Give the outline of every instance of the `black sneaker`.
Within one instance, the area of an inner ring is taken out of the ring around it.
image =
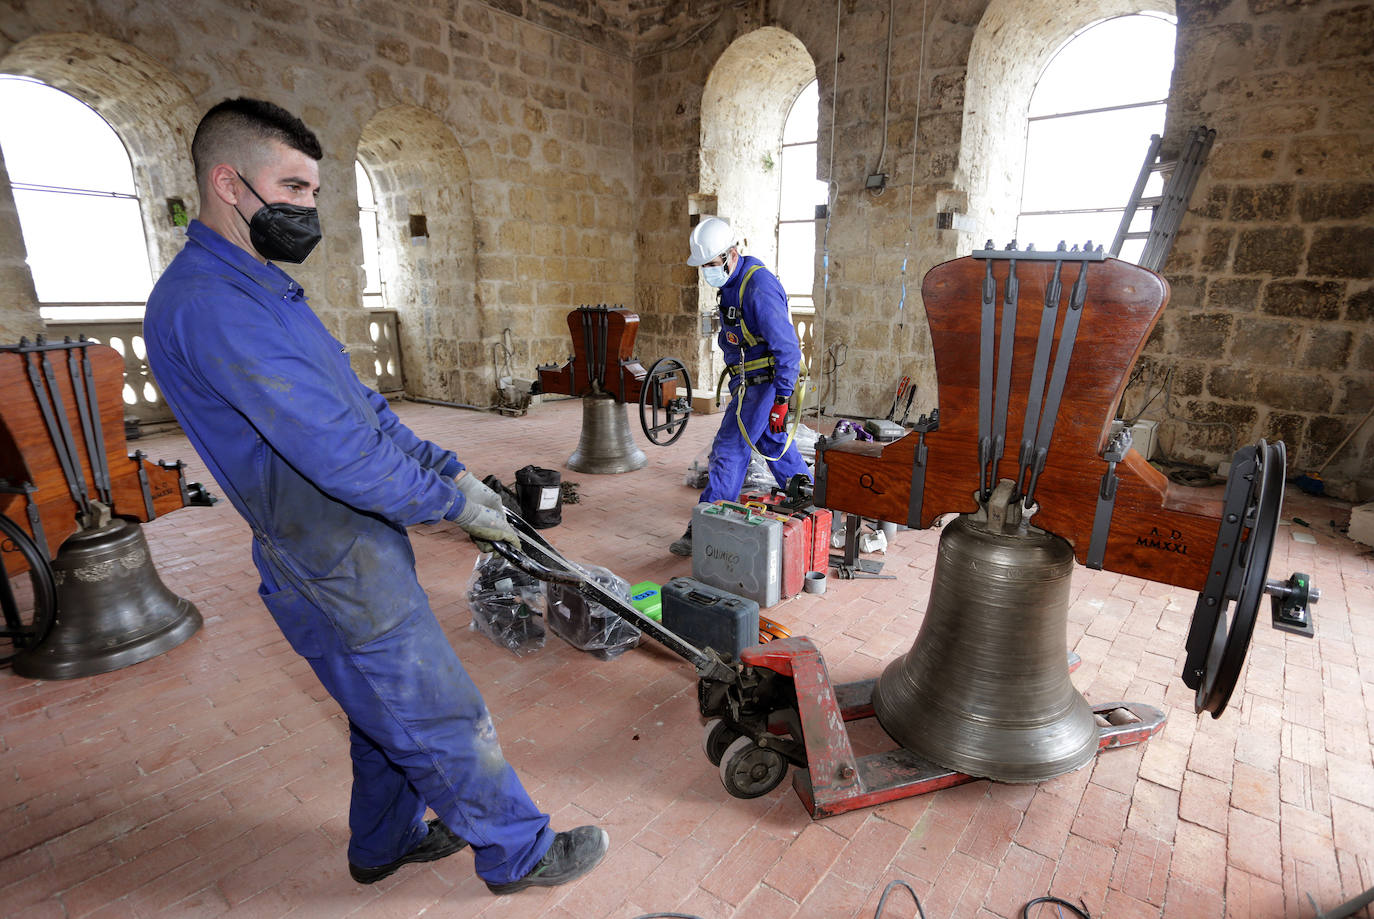
[[[582,826],[569,831],[557,833],[548,851],[529,873],[517,880],[502,884],[486,883],[493,894],[508,894],[533,886],[557,886],[579,878],[593,869],[603,858],[608,848],[609,838],[605,830],[595,826]]]
[[[672,543],[669,548],[671,553],[683,557],[690,557],[692,554],[692,529],[690,523],[682,537]]]
[[[432,861],[445,857],[466,847],[468,843],[448,829],[438,817],[427,822],[429,832],[411,851],[384,865],[370,868],[349,864],[349,872],[354,880],[362,884],[371,884],[391,875],[405,864]]]

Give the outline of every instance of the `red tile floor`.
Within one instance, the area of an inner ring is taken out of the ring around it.
[[[156,658],[108,675],[41,683],[0,673],[0,913],[10,917],[288,916],[629,917],[664,911],[707,917],[873,917],[885,885],[898,878],[914,887],[929,919],[1020,916],[1023,902],[1046,893],[1085,904],[1093,917],[1308,917],[1348,900],[1374,884],[1374,579],[1370,551],[1335,531],[1348,507],[1292,493],[1284,511],[1311,524],[1280,527],[1272,572],[1306,570],[1322,591],[1315,641],[1257,628],[1242,685],[1222,719],[1193,715],[1192,696],[1178,677],[1194,595],[1177,588],[1080,568],[1074,573],[1068,642],[1084,661],[1072,678],[1090,701],[1139,700],[1167,710],[1165,730],[1142,745],[1105,753],[1080,771],[1036,785],[972,784],[818,821],[811,820],[788,783],[755,800],[732,799],[701,751],[693,672],[659,647],[646,646],[604,662],[553,639],[538,653],[520,659],[472,631],[464,593],[477,551],[451,527],[421,527],[413,534],[422,578],[438,616],[494,712],[506,755],[559,828],[592,821],[609,829],[612,850],[602,868],[573,885],[496,898],[474,877],[466,851],[364,887],[348,879],[345,854],[349,770],[345,721],[302,660],[291,651],[257,599],[247,529],[228,504],[179,510],[144,528],[164,583],[199,606],[206,625],[192,640]],[[405,402],[397,410],[418,432],[457,449],[475,471],[509,480],[526,463],[560,468],[582,497],[547,534],[570,558],[608,567],[632,583],[690,574],[690,562],[667,554],[697,496],[683,481],[686,469],[709,441],[716,418],[697,418],[677,445],[647,449],[650,465],[632,474],[590,476],[565,470],[581,424],[579,404],[547,404],[519,419]],[[802,594],[767,614],[817,642],[837,683],[874,676],[914,640],[925,608],[939,530],[900,532],[882,559],[895,580],[836,580],[823,595]],[[191,480],[210,480],[179,433],[139,440],[152,457],[189,460]],[[897,889],[882,913],[888,919],[917,915],[911,897]]]

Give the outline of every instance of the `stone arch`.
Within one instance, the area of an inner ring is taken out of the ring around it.
[[[723,52],[710,73],[703,90],[700,186],[703,193],[715,195],[718,214],[729,218],[741,236],[748,239],[751,252],[766,263],[773,262],[776,246],[774,230],[780,182],[778,170],[765,164],[779,162],[783,125],[792,105],[803,88],[817,78],[815,63],[801,41],[789,32],[775,27],[764,27],[738,38]]]
[[[815,62],[800,39],[780,27],[763,27],[737,38],[719,57],[705,83],[701,103],[700,190],[695,209],[702,214],[716,214],[728,218],[739,236],[748,242],[747,252],[771,266],[776,259],[776,223],[781,176],[776,164],[780,161],[782,134],[786,117],[800,92],[817,77]],[[711,366],[713,371],[698,378],[714,380],[720,358],[710,337],[704,337],[697,356],[701,367]],[[715,291],[699,283],[699,313],[710,313],[715,307]]]
[[[180,198],[189,214],[197,211],[198,199],[190,155],[190,143],[200,116],[190,91],[172,72],[146,53],[115,39],[93,33],[44,33],[29,38],[12,47],[0,60],[0,72],[31,77],[71,95],[95,110],[117,133],[130,156],[139,197],[153,276],[159,275],[183,245],[183,233],[170,219],[167,200]]]
[[[991,238],[1000,246],[1010,240],[1015,228],[1023,174],[1026,112],[1039,75],[1055,53],[1077,32],[1103,19],[1149,11],[1175,15],[1174,0],[991,0],[979,23],[971,43],[967,68],[965,114],[956,183],[968,195],[967,212],[977,227],[961,237],[959,249],[965,252]]]
[[[471,176],[467,159],[451,128],[435,114],[412,105],[396,105],[379,111],[363,126],[356,153],[373,182],[378,208],[380,256],[388,306],[397,310],[404,385],[407,394],[447,401],[485,405],[490,402],[495,385],[475,271],[476,245]]]

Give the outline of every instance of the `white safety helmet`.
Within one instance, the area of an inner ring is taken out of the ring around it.
[[[723,254],[736,244],[737,240],[728,222],[722,218],[711,216],[703,219],[692,229],[689,240],[690,254],[686,264],[692,267],[699,267]]]

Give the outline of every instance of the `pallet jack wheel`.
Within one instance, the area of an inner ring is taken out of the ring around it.
[[[739,736],[725,750],[719,765],[722,782],[731,796],[744,799],[759,797],[774,789],[783,779],[787,770],[787,762],[780,753],[757,745],[753,739],[747,736]]]
[[[703,735],[703,749],[708,759],[712,765],[719,766],[726,750],[736,739],[742,736],[739,732],[725,723],[722,719],[717,718],[707,721]]]

